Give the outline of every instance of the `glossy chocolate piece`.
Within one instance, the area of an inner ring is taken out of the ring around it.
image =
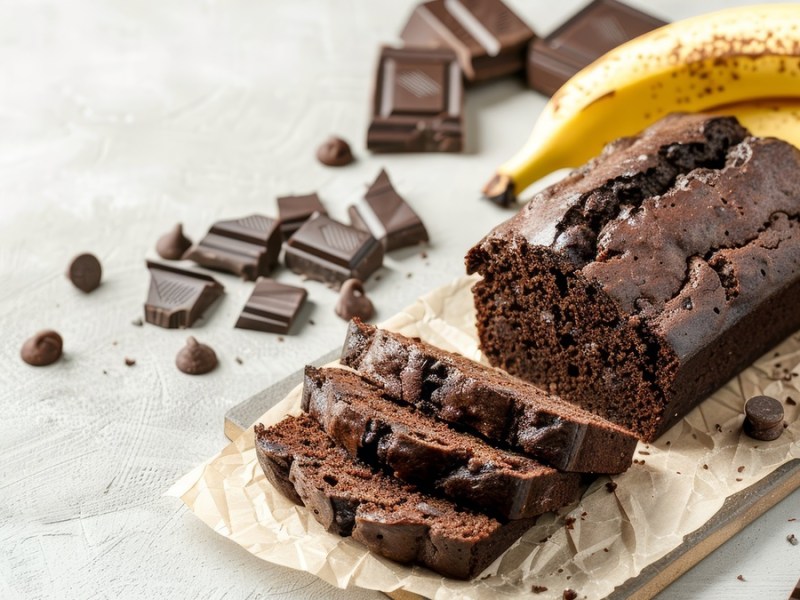
[[[77,288],[86,293],[92,292],[100,285],[102,274],[102,268],[98,259],[93,254],[85,253],[74,257],[67,270],[67,277],[73,284]]]
[[[278,197],[277,201],[281,235],[284,241],[288,239],[306,221],[315,213],[319,213],[324,215],[328,213],[315,192],[307,195],[290,196]]]
[[[216,368],[218,361],[215,351],[210,346],[198,342],[194,337],[190,336],[187,340],[186,345],[180,350],[176,356],[176,366],[181,372],[192,375],[198,375],[207,373]]]
[[[259,280],[241,313],[235,327],[245,329],[284,334],[288,333],[307,296],[307,291],[299,287],[283,284],[268,278]]]
[[[400,35],[408,46],[437,47],[447,47],[454,51],[466,78],[471,81],[481,81],[517,72],[524,68],[526,48],[535,34],[509,7],[499,0],[434,0],[417,5]]]
[[[421,220],[406,201],[395,191],[385,170],[382,170],[374,183],[370,186],[362,200],[356,205],[350,206],[348,210],[352,225],[360,230],[369,232],[382,243],[387,251],[428,241],[428,234]]]
[[[284,260],[288,268],[311,279],[324,282],[338,290],[347,279],[355,278],[364,281],[383,264],[383,247],[372,235],[333,220],[324,215],[318,215],[304,223],[301,227],[284,245]]]
[[[148,261],[147,265],[151,275],[151,281],[145,308],[145,321],[164,328],[189,328],[224,291],[224,287],[211,276],[162,264]]]
[[[353,162],[354,159],[349,144],[340,137],[332,136],[319,146],[316,154],[318,161],[327,166],[337,167],[347,165]]]
[[[454,53],[448,49],[393,48],[382,47],[374,87],[372,119],[367,136],[367,147],[374,152],[461,152],[463,145],[463,90],[462,75]]]
[[[24,342],[20,352],[20,355],[23,361],[32,366],[46,366],[55,362],[62,356],[63,346],[63,341],[61,336],[56,331],[50,330],[44,330],[39,332]]]
[[[666,24],[661,20],[615,0],[594,0],[545,39],[537,39],[530,45],[527,62],[527,80],[530,87],[547,95],[552,95],[573,75],[610,50],[634,38]]]
[[[349,279],[342,285],[339,298],[335,307],[335,313],[344,320],[349,321],[356,317],[364,321],[370,320],[374,314],[374,308],[372,302],[367,296],[361,281],[357,279]]]
[[[156,247],[156,251],[161,258],[169,260],[177,260],[181,259],[185,252],[190,248],[192,244],[191,240],[184,235],[183,231],[182,224],[178,223],[168,232],[163,235],[157,240]]]
[[[745,405],[745,420],[743,426],[745,434],[754,439],[764,441],[771,441],[777,439],[783,433],[784,409],[780,401],[772,397],[762,395],[750,398]]]
[[[234,273],[247,280],[254,280],[261,276],[268,275],[277,264],[281,246],[281,237],[277,219],[255,214],[239,219],[219,222],[214,224],[206,236],[182,257],[191,260],[205,267]]]

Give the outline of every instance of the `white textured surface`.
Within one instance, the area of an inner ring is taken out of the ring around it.
[[[251,285],[221,274],[228,294],[194,334],[216,348],[222,362],[216,373],[193,379],[174,370],[173,358],[188,333],[129,324],[140,314],[149,279],[143,264],[159,234],[179,220],[196,240],[214,220],[259,211],[274,215],[276,195],[317,190],[333,215],[339,218],[383,166],[429,227],[433,243],[425,260],[416,250],[394,253],[381,279],[368,288],[383,319],[422,293],[462,273],[462,253],[506,213],[475,198],[485,177],[524,140],[545,99],[510,80],[470,90],[467,99],[468,155],[370,157],[363,148],[371,73],[378,43],[392,42],[412,3],[359,1],[231,2],[8,1],[0,5],[0,326],[0,407],[0,597],[373,598],[375,594],[337,591],[311,577],[265,564],[215,535],[163,492],[173,480],[221,447],[224,410],[340,343],[345,325],[332,314],[333,292],[309,283],[312,325],[280,344],[275,336],[231,329]],[[800,535],[800,493],[796,493],[663,593],[662,598],[787,596],[798,575],[800,549],[785,542],[787,532]],[[47,369],[32,369],[18,359],[19,346],[27,336],[44,327],[57,328],[65,338],[66,359]],[[104,285],[89,296],[76,291],[62,275],[71,255],[91,250],[104,262]],[[312,158],[316,144],[333,131],[349,138],[360,161],[344,170],[325,169]],[[513,6],[543,34],[582,4],[571,0],[549,9],[542,3],[515,1]],[[735,2],[654,2],[650,10],[672,20]],[[280,272],[282,281],[297,281],[291,273]],[[136,366],[125,367],[124,357],[136,358]]]

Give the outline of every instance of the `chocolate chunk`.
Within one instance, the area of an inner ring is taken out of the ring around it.
[[[374,152],[461,152],[463,145],[462,119],[463,107],[463,86],[461,72],[454,53],[447,49],[394,48],[382,47],[374,88],[372,119],[367,136],[367,147]]]
[[[56,331],[50,330],[44,330],[39,332],[24,342],[20,352],[21,358],[27,363],[33,366],[46,366],[55,362],[62,356],[63,342],[62,337]]]
[[[278,223],[275,219],[255,214],[240,219],[216,222],[199,244],[191,248],[183,257],[204,266],[236,274],[247,280],[254,280],[261,276],[268,275],[277,264],[281,245],[281,238]]]
[[[314,280],[322,281],[337,289],[348,279],[354,278],[364,280],[382,265],[383,257],[383,246],[371,235],[335,221],[324,215],[318,215],[304,223],[284,245],[286,266],[295,272]]]
[[[349,144],[344,140],[338,137],[332,136],[325,141],[318,149],[316,154],[317,158],[323,165],[335,167],[349,165],[354,159]]]
[[[349,279],[342,285],[339,298],[335,307],[335,313],[344,320],[348,321],[353,318],[357,317],[364,321],[371,319],[374,314],[374,308],[372,303],[366,295],[362,282],[357,279]]]
[[[594,0],[546,38],[535,40],[529,47],[527,70],[528,86],[547,95],[551,95],[576,73],[610,50],[636,37],[666,24],[661,20],[615,0]]]
[[[350,206],[348,210],[352,226],[360,230],[369,232],[382,243],[386,251],[428,241],[428,234],[421,220],[405,200],[395,191],[385,170],[381,170],[375,182],[370,186],[361,202],[355,205]]]
[[[156,251],[161,258],[169,260],[177,260],[181,259],[185,252],[191,247],[192,243],[183,233],[182,224],[178,223],[168,232],[160,237],[156,244]]]
[[[147,265],[151,275],[151,281],[145,308],[145,320],[152,324],[167,328],[189,328],[224,291],[224,287],[212,277],[199,273],[148,261]]]
[[[280,229],[283,240],[287,240],[306,221],[315,213],[326,215],[327,213],[318,196],[315,192],[311,194],[296,196],[286,196],[277,198],[277,202],[279,214]]]
[[[208,373],[216,367],[218,363],[216,354],[210,346],[199,343],[195,338],[190,336],[187,340],[186,345],[180,350],[176,356],[176,366],[181,372],[192,375],[196,375]]]
[[[762,441],[770,441],[778,438],[783,431],[784,410],[782,405],[777,399],[767,396],[755,396],[747,401],[745,408],[744,432],[750,437]]]
[[[98,259],[93,254],[87,253],[76,256],[71,262],[67,271],[67,276],[74,286],[86,293],[93,291],[100,285],[102,274],[102,268]]]
[[[280,283],[268,278],[259,280],[241,313],[235,327],[245,329],[276,333],[288,333],[307,296],[306,289]]]
[[[472,81],[481,81],[513,73],[523,69],[525,62],[525,52],[529,42],[535,36],[532,30],[507,6],[499,0],[434,0],[417,5],[400,35],[403,40],[409,46],[448,47],[454,51],[466,78]]]

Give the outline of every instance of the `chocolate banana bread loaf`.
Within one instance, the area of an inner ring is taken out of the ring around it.
[[[373,552],[402,563],[418,563],[448,577],[463,579],[472,578],[482,571],[534,524],[535,518],[513,520],[504,524],[483,514],[462,509],[448,501],[421,493],[413,487],[387,475],[375,471],[351,457],[325,434],[311,416],[289,417],[268,429],[259,424],[255,428],[257,457],[268,480],[287,497],[311,510],[317,520],[330,531],[346,536],[350,535]]]
[[[386,393],[437,418],[481,435],[495,445],[504,445],[540,460],[562,471],[605,473],[620,473],[630,466],[637,439],[628,430],[561,400],[525,382],[456,354],[442,350],[421,341],[383,330],[354,319],[349,326],[341,357],[342,362],[382,385]]]
[[[654,440],[706,396],[800,326],[800,151],[783,141],[750,137],[734,118],[699,115],[670,115],[635,137],[612,142],[600,156],[536,196],[518,214],[486,236],[466,257],[467,270],[483,277],[473,288],[481,347],[491,363],[637,432],[645,440]]]
[[[305,370],[302,408],[319,422],[330,437],[354,456],[375,467],[388,469],[395,477],[445,496],[454,501],[506,520],[530,517],[564,506],[577,499],[580,492],[581,476],[574,473],[563,473],[524,456],[492,447],[479,438],[455,430],[410,406],[398,404],[387,397],[381,388],[355,372],[339,369],[323,369],[307,366]]]

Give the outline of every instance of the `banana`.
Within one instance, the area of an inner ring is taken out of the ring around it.
[[[732,110],[740,109],[761,125],[776,122],[758,105],[748,114],[743,102],[771,98],[800,98],[800,3],[731,8],[672,23],[635,39],[611,51],[578,73],[553,95],[536,122],[529,139],[517,154],[500,167],[483,190],[486,196],[501,205],[512,204],[517,194],[541,177],[559,168],[578,166],[599,153],[607,142],[622,136],[633,135],[670,112],[696,112],[722,107]],[[762,127],[773,136],[778,130]]]

